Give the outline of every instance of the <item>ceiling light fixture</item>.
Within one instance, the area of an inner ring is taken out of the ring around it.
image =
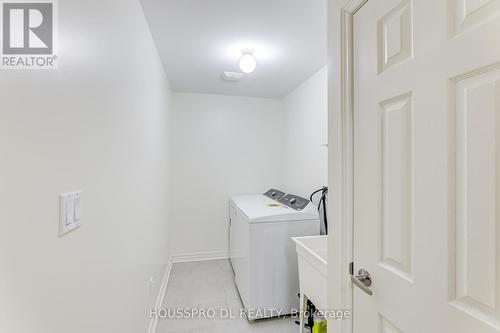
[[[248,74],[249,74],[255,71],[257,64],[256,60],[254,57],[254,50],[250,49],[246,49],[242,50],[242,56],[239,64],[243,73]]]

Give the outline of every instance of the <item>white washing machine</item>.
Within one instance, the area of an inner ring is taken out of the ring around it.
[[[264,194],[252,195],[236,195],[231,197],[229,205],[230,228],[229,235],[229,256],[234,271],[236,285],[238,290],[249,320],[252,320],[290,314],[292,309],[298,309],[299,303],[298,297],[299,285],[297,262],[294,244],[291,237],[320,235],[320,225],[317,207],[305,199],[276,190],[270,190]]]

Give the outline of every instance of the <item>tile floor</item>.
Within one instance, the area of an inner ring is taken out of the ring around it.
[[[257,321],[251,324],[244,318],[238,317],[242,305],[234,281],[232,269],[228,260],[216,260],[199,262],[174,264],[166,293],[164,309],[194,308],[199,309],[220,308],[230,309],[236,318],[226,319],[217,316],[213,319],[208,318],[202,319],[161,319],[158,326],[157,333],[222,333],[226,332],[237,333],[299,333],[299,326],[294,323],[294,319],[289,317]]]

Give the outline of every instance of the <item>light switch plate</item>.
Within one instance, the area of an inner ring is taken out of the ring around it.
[[[64,235],[80,226],[82,222],[82,191],[75,191],[77,192],[64,193],[59,196],[60,214],[60,226],[59,230],[60,236]]]

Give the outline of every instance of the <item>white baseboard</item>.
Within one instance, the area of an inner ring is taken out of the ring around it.
[[[170,257],[169,261],[165,269],[162,281],[158,295],[155,304],[155,309],[161,309],[163,306],[165,296],[172,269],[173,263],[172,257]],[[155,333],[158,325],[158,321],[159,321],[157,316],[155,316],[150,319],[150,323],[148,331],[148,333]]]
[[[174,263],[191,262],[202,261],[217,260],[228,259],[228,251],[215,251],[211,252],[205,252],[185,254],[180,254],[171,256],[167,265],[165,269],[163,279],[155,305],[155,309],[161,309],[163,306],[165,296],[173,265]],[[150,324],[148,329],[148,333],[155,333],[158,325],[159,320],[157,316],[150,318]]]
[[[174,263],[189,262],[204,261],[215,260],[228,259],[228,251],[215,251],[211,252],[204,252],[184,254],[179,254],[172,256],[172,262]]]

